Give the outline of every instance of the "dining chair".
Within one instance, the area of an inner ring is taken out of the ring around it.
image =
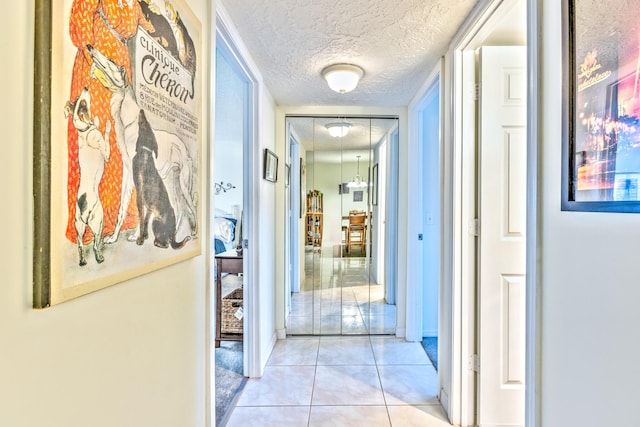
[[[367,216],[365,212],[359,211],[349,211],[349,220],[347,238],[347,253],[350,253],[352,246],[360,246],[361,250],[364,256],[366,241],[366,218]]]

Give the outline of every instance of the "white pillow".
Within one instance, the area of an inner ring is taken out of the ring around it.
[[[219,239],[225,243],[230,243],[234,240],[234,236],[235,226],[232,221],[226,218],[216,217],[214,223],[214,233],[215,237]]]

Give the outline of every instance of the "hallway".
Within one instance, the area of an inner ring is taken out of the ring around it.
[[[446,415],[438,401],[438,375],[420,344],[389,336],[324,336],[320,337],[294,337],[278,341],[269,359],[262,378],[249,380],[241,394],[227,424],[228,427],[247,426],[288,426],[341,426],[364,425],[372,427],[383,426],[412,426],[435,427],[449,426]]]

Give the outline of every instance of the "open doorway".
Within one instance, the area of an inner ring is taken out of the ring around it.
[[[388,189],[390,163],[397,162],[397,152],[389,154],[390,149],[397,146],[397,118],[357,117],[287,117],[288,146],[286,159],[292,173],[285,203],[289,218],[286,234],[291,251],[287,251],[287,288],[285,292],[285,317],[287,335],[326,335],[395,334],[396,320],[395,301],[390,302],[387,295],[395,293],[395,281],[386,284],[386,272],[388,260],[387,253],[390,238],[385,229],[390,220],[385,195]],[[334,128],[335,137],[328,132]]]
[[[508,217],[480,193],[482,184],[480,170],[491,173],[492,165],[482,164],[481,153],[487,158],[519,160],[522,165],[510,168],[511,172],[483,190],[485,196],[507,187],[511,189],[509,213],[521,212],[519,218],[506,225],[524,225],[522,203],[526,194],[526,158],[521,157],[526,148],[526,129],[510,126],[481,136],[482,120],[493,107],[480,106],[478,97],[520,106],[526,102],[526,66],[509,66],[492,74],[507,79],[496,88],[485,87],[479,76],[482,48],[488,46],[526,46],[526,0],[507,2],[496,0],[485,4],[473,12],[463,30],[454,40],[440,67],[433,71],[420,96],[410,105],[411,131],[408,151],[416,154],[409,163],[409,178],[420,182],[420,197],[409,201],[410,235],[417,235],[416,242],[410,241],[408,253],[413,261],[407,267],[408,282],[420,285],[407,287],[408,299],[419,303],[407,307],[407,339],[416,341],[433,333],[431,325],[437,324],[437,356],[440,400],[454,426],[490,425],[491,400],[498,402],[498,409],[510,405],[500,405],[500,392],[488,392],[483,388],[489,375],[500,376],[499,381],[508,373],[508,383],[499,387],[519,392],[516,421],[507,425],[521,425],[524,421],[524,313],[524,294],[519,280],[504,274],[496,280],[480,280],[481,270],[488,270],[481,262],[501,257],[488,248],[481,249],[480,244],[485,230],[480,210],[483,201],[488,210],[483,216],[498,218],[503,225]],[[508,337],[512,346],[508,349],[496,347],[501,343],[488,341],[480,327],[489,323],[479,318],[482,313],[502,317],[510,313],[510,323],[503,322],[498,336]],[[422,265],[431,258],[429,244],[438,242],[440,258],[437,266]],[[481,302],[487,295],[490,301],[510,301],[511,307],[489,308]],[[494,141],[503,150],[490,155],[481,144]],[[486,290],[483,284],[499,281],[502,290]],[[487,371],[491,361],[502,363],[498,370]],[[429,284],[430,280],[439,281],[436,292]],[[481,351],[487,351],[487,361],[482,362]],[[438,176],[430,176],[428,169],[439,172]],[[438,312],[435,323],[428,318]],[[440,188],[429,188],[436,182]],[[478,381],[483,370],[483,382]]]
[[[420,174],[421,187],[424,214],[422,218],[422,278],[422,343],[424,349],[436,370],[438,369],[439,309],[441,250],[441,202],[442,198],[441,189],[441,169],[440,165],[441,151],[440,125],[441,121],[440,106],[440,80],[437,76],[430,85],[422,100],[416,107],[418,114],[416,115],[418,132],[416,134],[422,147],[420,159],[422,163]]]
[[[453,131],[451,149],[445,152],[445,183],[451,190],[445,198],[445,234],[452,237],[450,252],[445,252],[445,282],[450,281],[453,287],[441,306],[452,338],[443,359],[451,362],[449,381],[442,384],[449,399],[448,410],[452,423],[463,425],[525,425],[525,308],[526,183],[527,153],[526,104],[527,66],[526,62],[527,20],[527,5],[525,0],[512,2],[492,1],[477,11],[465,32],[454,42],[451,52],[451,82],[454,98],[450,100],[453,113],[445,122],[450,121]],[[507,248],[503,244],[516,244],[517,248]],[[497,265],[503,260],[509,262],[508,266]]]
[[[256,86],[255,80],[238,53],[223,21],[218,16],[216,32],[216,73],[214,170],[212,188],[214,210],[211,220],[214,274],[213,281],[215,285],[212,312],[214,316],[215,390],[216,425],[224,425],[229,410],[252,371],[251,361],[256,348],[252,344],[252,304],[253,286],[251,273],[253,264],[252,252],[247,243],[251,234],[252,206],[249,202],[252,191],[254,175],[250,167],[254,155]]]

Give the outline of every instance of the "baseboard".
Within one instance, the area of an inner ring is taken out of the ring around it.
[[[423,330],[422,335],[422,337],[438,337],[438,330],[436,329],[429,329],[427,330]]]
[[[396,328],[396,332],[395,333],[396,337],[403,338],[407,337],[406,336],[406,328]]]
[[[440,400],[441,405],[447,414],[449,419],[451,422],[451,418],[448,413],[449,411],[449,397],[444,388],[440,388],[439,400]]]
[[[277,341],[277,335],[276,331],[274,331],[262,354],[264,354],[266,358],[262,361],[261,372],[262,374],[264,371],[264,367],[265,367],[274,348]]]
[[[284,329],[277,329],[276,332],[276,336],[278,340],[282,340],[286,339],[286,328],[282,328]]]

